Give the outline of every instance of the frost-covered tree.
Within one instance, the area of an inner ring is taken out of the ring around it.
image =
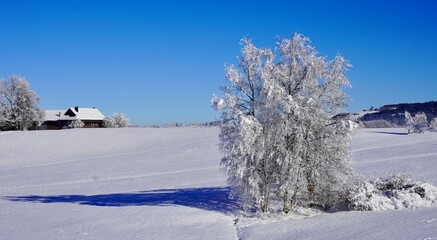
[[[75,120],[70,122],[68,126],[70,128],[81,128],[85,125],[84,122],[79,119],[77,119]]]
[[[345,105],[346,96],[342,89],[351,85],[343,73],[351,66],[342,56],[338,55],[331,61],[326,61],[324,57],[320,57],[315,49],[311,46],[308,38],[296,33],[292,39],[284,39],[278,43],[277,49],[281,58],[273,69],[272,80],[265,85],[267,99],[268,117],[264,121],[266,126],[273,127],[274,132],[271,143],[275,144],[275,152],[280,156],[272,159],[278,163],[279,174],[277,178],[279,182],[279,195],[283,197],[284,205],[284,212],[288,212],[293,205],[315,204],[327,207],[336,204],[340,192],[346,183],[351,172],[350,163],[348,153],[349,132],[346,125],[332,120],[332,116],[341,111]]]
[[[252,205],[253,200],[264,213],[267,209],[270,191],[270,186],[273,182],[272,176],[269,172],[269,163],[265,157],[264,136],[264,129],[258,118],[261,114],[262,108],[261,102],[263,97],[261,92],[264,81],[262,77],[264,73],[268,73],[272,65],[273,53],[267,49],[258,49],[247,39],[241,39],[242,49],[238,67],[231,65],[225,67],[226,77],[229,82],[227,86],[222,87],[224,94],[221,99],[214,95],[212,101],[212,106],[216,109],[222,109],[222,120],[220,138],[220,147],[224,151],[225,155],[222,160],[222,164],[229,177],[229,181],[232,186],[234,191],[238,193],[241,200],[245,207]]]
[[[104,126],[107,128],[116,128],[127,127],[129,124],[129,119],[123,114],[125,113],[114,113],[110,116],[106,116],[104,119]]]
[[[424,133],[424,131],[429,125],[426,114],[422,112],[417,113],[414,117],[407,111],[405,111],[405,115],[406,125],[409,133]]]
[[[39,99],[35,92],[29,89],[29,84],[24,78],[18,75],[11,75],[0,80],[0,127],[7,129],[25,130],[34,124],[40,125],[44,118],[44,112],[38,108]]]
[[[348,149],[349,133],[347,125],[332,120],[332,116],[339,112],[345,106],[346,96],[342,89],[349,86],[349,82],[343,73],[351,66],[340,54],[330,61],[326,61],[324,57],[320,57],[315,49],[309,43],[309,39],[295,33],[292,39],[283,39],[277,43],[279,58],[275,63],[271,49],[258,49],[247,39],[242,40],[242,49],[238,68],[231,65],[226,67],[226,77],[228,84],[222,88],[224,92],[222,99],[213,95],[212,107],[222,110],[220,140],[220,146],[225,155],[222,161],[222,165],[228,174],[230,183],[245,205],[255,204],[262,213],[268,211],[270,201],[281,201],[283,212],[289,212],[293,206],[313,204],[329,207],[337,203],[351,173]]]

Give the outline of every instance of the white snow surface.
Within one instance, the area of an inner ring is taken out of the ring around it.
[[[287,215],[267,215],[255,217],[241,217],[234,200],[228,198],[229,190],[226,183],[226,177],[220,170],[221,154],[218,149],[218,128],[126,128],[122,129],[77,129],[54,131],[0,132],[0,239],[203,239],[437,239],[437,207],[415,209],[366,212],[357,211],[324,213],[306,209]],[[406,135],[405,129],[358,129],[354,135],[351,148],[354,169],[364,176],[385,176],[394,172],[405,173],[416,179],[437,185],[437,133]]]

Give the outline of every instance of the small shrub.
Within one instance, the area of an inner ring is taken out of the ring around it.
[[[373,179],[362,180],[356,185],[356,189],[352,191],[349,197],[349,207],[351,210],[364,211],[376,211],[409,208],[416,208],[426,206],[437,206],[437,188],[427,183],[412,180],[412,179],[405,175],[396,174],[388,177]]]
[[[129,124],[129,119],[122,113],[114,113],[110,116],[108,116],[104,118],[104,127],[109,128],[116,128],[127,127]]]
[[[70,128],[81,128],[85,125],[84,124],[80,119],[76,119],[78,120],[75,120],[71,122],[70,123],[68,126]]]
[[[103,121],[103,124],[105,128],[115,128],[115,120],[110,116],[106,116]]]

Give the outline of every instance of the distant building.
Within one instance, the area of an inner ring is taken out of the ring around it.
[[[68,128],[68,126],[72,121],[80,119],[84,124],[83,128],[98,128],[103,127],[103,122],[104,116],[96,107],[90,108],[80,108],[76,106],[76,107],[65,110],[45,110],[45,119],[39,129],[44,130],[56,130]]]

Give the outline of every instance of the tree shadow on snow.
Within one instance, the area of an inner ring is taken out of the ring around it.
[[[95,195],[69,195],[47,196],[38,196],[34,195],[24,196],[10,196],[5,198],[10,201],[42,203],[71,203],[85,205],[112,207],[141,206],[172,206],[176,205],[196,208],[211,211],[215,211],[227,214],[238,211],[239,207],[236,199],[230,198],[230,187],[217,187],[215,188],[199,188],[177,189],[165,189],[127,193],[119,193]]]
[[[373,131],[373,133],[387,134],[394,135],[408,135],[408,133],[404,132],[391,132],[377,131]]]

